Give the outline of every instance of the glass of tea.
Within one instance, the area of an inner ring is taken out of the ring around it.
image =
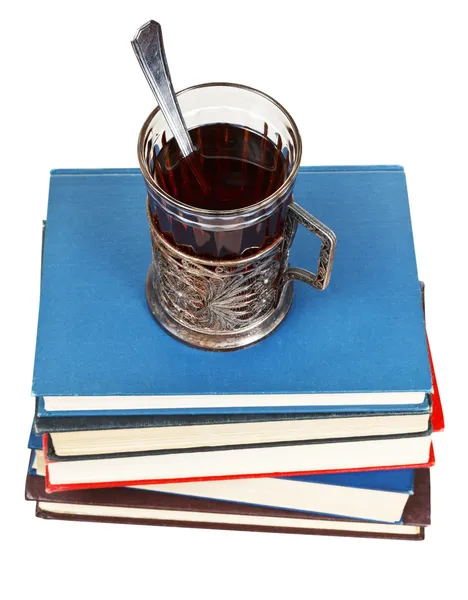
[[[138,156],[148,193],[148,213],[153,244],[152,290],[147,292],[150,307],[160,323],[162,318],[154,313],[162,307],[175,321],[176,337],[180,337],[180,326],[211,336],[228,336],[253,328],[283,307],[285,315],[292,298],[291,279],[300,279],[320,289],[326,288],[330,276],[335,244],[334,233],[294,202],[292,193],[300,162],[302,149],[301,138],[294,120],[280,104],[264,93],[242,85],[226,83],[209,83],[182,90],[177,96],[195,151],[186,158],[182,155],[161,111],[157,107],[148,117],[141,130],[138,143]],[[298,224],[304,225],[321,238],[322,244],[317,273],[288,266],[289,249]],[[265,259],[274,268],[256,275],[254,271]],[[242,277],[241,293],[233,293],[231,282]],[[210,347],[199,343],[199,337],[187,340],[194,345]],[[217,273],[213,280],[206,272]],[[247,344],[234,342],[233,348]],[[223,295],[221,299],[216,295],[220,288]],[[193,277],[186,285],[183,278]]]

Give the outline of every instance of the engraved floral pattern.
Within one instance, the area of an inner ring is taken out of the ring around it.
[[[277,283],[280,267],[277,250],[246,265],[232,266],[203,264],[163,252],[156,245],[153,255],[155,273],[153,285],[160,302],[176,320],[197,330],[210,332],[235,331],[246,328],[260,320],[272,310],[275,304]]]

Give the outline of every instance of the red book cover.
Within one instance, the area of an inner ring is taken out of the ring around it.
[[[439,432],[444,430],[445,426],[443,411],[440,397],[438,385],[431,353],[430,347],[428,342],[429,353],[429,357],[433,383],[432,402],[432,409],[431,420],[433,432]]]

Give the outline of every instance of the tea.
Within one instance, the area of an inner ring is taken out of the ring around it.
[[[276,145],[266,137],[246,128],[224,123],[203,125],[189,131],[196,151],[188,157],[182,157],[178,145],[173,137],[167,144],[163,138],[162,148],[154,159],[154,175],[158,183],[168,194],[182,202],[196,208],[219,211],[239,209],[255,204],[271,195],[284,183],[287,175],[287,161],[284,155],[280,135]]]
[[[284,146],[282,139],[278,136],[276,146],[267,136],[267,127],[265,123],[265,136],[246,128],[223,123],[205,125],[192,129],[190,134],[197,150],[186,158],[182,157],[175,139],[166,142],[163,134],[160,148],[155,148],[150,166],[154,178],[164,191],[184,204],[199,209],[218,211],[229,211],[255,205],[274,193],[285,182],[291,167],[288,160],[288,148]],[[150,196],[150,210],[156,226],[170,242],[189,253],[210,258],[240,258],[267,246],[281,235],[288,206],[291,200],[290,196],[263,219],[250,226],[232,231],[212,231],[186,225],[180,219],[173,218],[165,208],[163,196],[158,203]]]

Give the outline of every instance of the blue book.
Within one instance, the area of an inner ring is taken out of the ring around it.
[[[261,478],[253,481],[248,479],[217,481],[209,481],[159,485],[138,486],[148,490],[248,504],[353,518],[396,523],[400,522],[407,500],[414,492],[414,469],[397,469],[399,470],[314,475],[299,477]]]
[[[144,279],[151,259],[143,180],[138,170],[64,170],[52,172],[44,249],[40,309],[32,393],[42,398],[45,411],[64,414],[105,414],[109,411],[224,412],[246,411],[277,412],[353,407],[371,411],[380,408],[422,407],[432,386],[404,171],[401,167],[355,167],[303,168],[298,177],[294,199],[337,232],[338,244],[331,283],[324,293],[296,283],[294,304],[281,329],[254,347],[230,353],[209,353],[184,346],[166,335],[156,324],[146,306]],[[316,239],[300,230],[293,247],[291,264],[308,267],[317,253]]]

